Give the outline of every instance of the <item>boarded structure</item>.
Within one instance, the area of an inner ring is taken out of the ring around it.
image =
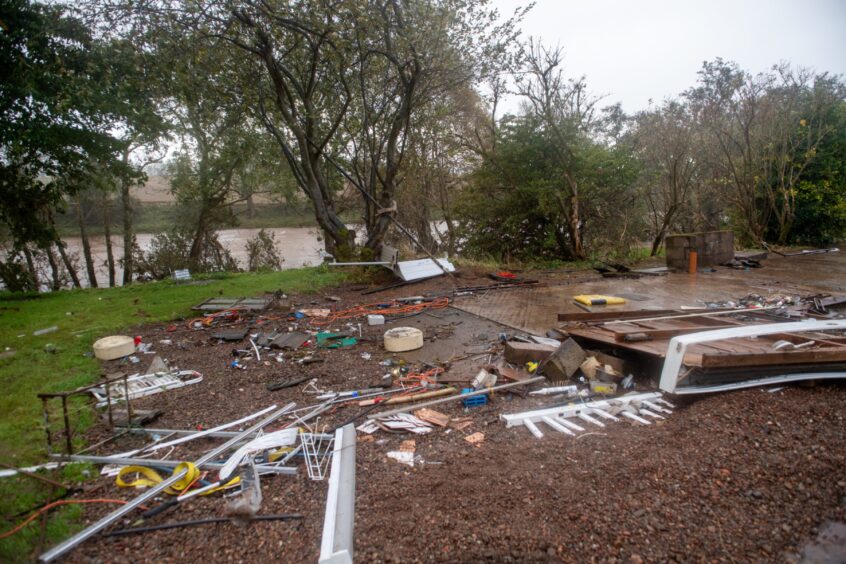
[[[729,231],[713,231],[707,232],[669,235],[666,239],[666,263],[669,268],[679,270],[687,270],[690,251],[696,251],[698,255],[697,265],[703,267],[723,264],[730,261],[734,258],[734,246],[733,233]]]

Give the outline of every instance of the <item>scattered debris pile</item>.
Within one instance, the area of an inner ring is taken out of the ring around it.
[[[586,293],[575,298],[590,311],[558,315],[562,324],[541,337],[499,326],[497,332],[478,335],[462,325],[467,317],[448,322],[446,315],[471,316],[451,307],[451,295],[415,296],[353,306],[344,305],[342,298],[269,310],[270,301],[207,300],[198,307],[205,315],[168,330],[174,336],[158,342],[180,348],[180,335],[188,335],[226,360],[216,373],[180,370],[161,357],[148,374],[122,374],[71,392],[43,394],[48,442],[55,462],[81,461],[98,464],[119,488],[144,488],[140,495],[41,556],[43,562],[54,560],[95,535],[103,533],[134,510],[164,494],[170,497],[141,514],[142,523],[197,496],[226,496],[224,515],[239,527],[261,519],[296,519],[298,515],[262,515],[263,490],[282,476],[303,472],[313,481],[329,480],[320,562],[352,562],[356,442],[375,444],[388,465],[438,464],[423,458],[419,447],[434,437],[459,436],[461,449],[481,449],[492,441],[492,433],[508,433],[507,440],[552,433],[565,439],[624,424],[649,427],[673,414],[675,406],[666,395],[712,391],[802,379],[846,377],[846,320],[836,319],[846,297],[824,296],[749,295],[736,300],[713,301],[695,309],[626,310],[630,300]],[[275,405],[206,429],[144,429],[132,402],[156,400],[187,386],[200,393],[211,378],[240,381],[272,371],[275,377],[261,383],[261,391],[275,398],[288,394],[307,399],[303,408],[292,402],[280,409]],[[73,430],[64,416],[64,432],[52,431],[47,402],[60,398],[65,412],[71,397],[84,394],[107,411],[111,436],[83,452],[74,452]],[[328,384],[320,373],[341,357],[353,358],[381,374],[353,384],[356,373]],[[438,340],[463,340],[464,354],[435,360],[422,355]],[[150,437],[148,444],[113,454],[90,454],[125,437]],[[155,353],[138,337],[111,364],[120,368],[139,352]],[[155,526],[108,531],[111,536],[154,530]],[[499,272],[495,288],[520,282]],[[64,436],[64,452],[55,452],[55,435]],[[118,404],[126,409],[123,419],[112,414]],[[181,521],[159,527],[189,526]],[[207,440],[224,441],[210,449]],[[450,331],[463,330],[459,339]]]

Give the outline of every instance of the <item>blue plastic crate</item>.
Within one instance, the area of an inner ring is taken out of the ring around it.
[[[479,394],[479,395],[463,398],[462,402],[465,407],[476,407],[486,405],[488,400],[488,394]],[[461,394],[468,394],[474,391],[476,391],[471,388],[462,389]]]

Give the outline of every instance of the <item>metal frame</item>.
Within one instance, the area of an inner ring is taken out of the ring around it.
[[[677,336],[670,340],[664,363],[659,386],[661,390],[670,393],[700,393],[738,389],[752,386],[822,378],[846,378],[846,373],[799,373],[761,379],[756,383],[749,381],[713,386],[683,388],[678,386],[679,375],[687,349],[692,345],[737,338],[758,337],[782,333],[796,333],[814,331],[846,330],[846,320],[807,320],[805,321],[746,326],[708,331]]]
[[[131,501],[86,528],[82,531],[37,557],[40,562],[50,562],[62,556],[77,546],[119,520],[124,516],[154,497],[183,478],[187,474],[187,469],[175,473],[165,480],[149,489]],[[223,444],[204,455],[195,462],[196,466],[201,466],[227,451],[244,437],[246,437],[278,419],[290,411],[291,404],[277,411]]]
[[[335,435],[323,530],[319,560],[319,564],[353,564],[355,506],[355,457],[356,437],[355,428],[351,423],[335,431]]]
[[[128,381],[129,375],[124,374],[113,378],[107,378],[101,381],[69,391],[57,392],[45,392],[37,394],[38,398],[42,400],[42,413],[47,442],[47,454],[53,454],[53,442],[50,424],[50,401],[59,398],[61,402],[65,441],[66,454],[73,454],[73,447],[72,443],[73,431],[71,427],[68,406],[69,399],[75,396],[82,396],[91,397],[91,389],[104,387],[106,396],[110,395],[111,386],[123,385],[124,394],[126,398],[127,425],[131,425],[133,413]],[[108,426],[114,429],[114,418],[112,406],[115,402],[106,402]]]

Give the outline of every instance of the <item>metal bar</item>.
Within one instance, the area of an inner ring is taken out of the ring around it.
[[[466,394],[462,394],[411,405],[379,413],[368,415],[368,419],[375,419],[430,406],[484,394],[508,389],[513,387],[529,385],[545,380],[543,376],[539,376],[518,382],[514,382],[491,388],[480,390]]]
[[[50,550],[40,555],[38,559],[41,562],[50,562],[60,557],[132,511],[180,480],[186,475],[187,470],[183,470],[144,492],[129,503],[124,505],[72,537],[64,541]],[[233,438],[206,454],[196,461],[195,465],[200,466],[212,460],[243,438],[280,418],[292,408],[294,404],[289,404],[254,425],[238,436]]]
[[[108,421],[110,429],[114,429],[114,425],[112,404],[110,392],[110,387],[108,378],[104,383],[105,395],[107,399],[107,405]],[[131,425],[131,421],[127,421],[127,426]]]
[[[0,462],[0,467],[6,468],[14,471],[17,473],[62,489],[67,490],[75,489],[71,486],[69,486],[27,470],[28,469],[19,468],[9,465],[3,462]]]
[[[71,432],[69,418],[67,402],[67,396],[62,396],[62,407],[65,430],[66,444],[67,454],[73,454],[73,449],[72,445]]]
[[[108,379],[85,386],[79,387],[73,390],[61,392],[44,392],[37,394],[37,397],[42,398],[47,398],[68,397],[82,394],[89,391],[93,388],[99,387],[107,383],[116,383],[124,379],[125,375],[121,375],[110,379]]]
[[[801,333],[811,331],[842,330],[846,329],[846,320],[815,320],[795,322],[747,326],[707,331],[674,337],[669,343],[662,371],[659,387],[666,392],[675,393],[677,389],[679,374],[688,346],[698,344],[730,339],[752,337],[758,337],[788,332],[794,332]]]
[[[196,435],[198,431],[190,430],[178,430],[155,428],[137,428],[117,427],[117,429],[123,429],[133,434],[162,435],[172,434],[180,436],[185,436]],[[228,438],[236,436],[240,433],[236,431],[217,431],[208,433],[203,436],[211,438]]]
[[[677,387],[672,393],[682,395],[688,395],[704,393],[712,393],[742,389],[753,387],[812,380],[837,379],[846,379],[846,372],[823,372],[819,373],[789,374],[743,381],[739,382],[709,386],[705,385],[701,386],[687,386]]]
[[[53,447],[51,434],[50,430],[49,411],[49,399],[46,397],[42,397],[42,406],[44,423],[46,434],[47,444],[47,448],[48,454],[53,454]]]
[[[128,376],[124,374],[125,403],[126,402],[127,417],[126,424],[131,427],[132,424],[132,409],[129,391],[128,386]],[[107,397],[107,401],[112,402],[111,398]]]
[[[385,266],[390,267],[393,263],[382,261],[373,261],[369,262],[343,262],[345,263],[334,262],[326,263],[330,266]]]
[[[127,434],[130,430],[125,430],[118,433],[85,448],[76,454],[83,454],[91,451],[118,438]]]
[[[97,456],[91,455],[67,455],[55,454],[51,458],[67,462],[86,462],[94,464],[110,464],[126,466],[134,466],[132,465],[153,467],[174,468],[182,462],[175,460],[161,460],[141,458]],[[298,470],[294,467],[288,467],[265,464],[255,466],[258,470],[268,473],[275,473],[291,475],[295,475]],[[219,470],[224,466],[224,462],[206,462],[201,464],[197,464],[198,468],[213,470]]]
[[[145,450],[155,451],[163,448],[180,444],[210,435],[215,432],[221,431],[230,427],[242,424],[266,414],[277,407],[275,404],[269,407],[237,420],[233,421],[202,431],[196,431],[191,434],[166,442],[154,445]],[[240,435],[237,431],[228,436],[232,437]]]
[[[350,423],[336,431],[325,513],[319,560],[319,564],[353,564],[353,555],[355,506],[355,457],[356,435],[354,426]]]
[[[685,314],[681,315],[675,315],[647,318],[640,318],[633,321],[639,322],[665,320],[707,316],[710,317],[740,313],[759,312],[777,309],[783,306],[768,306],[757,308],[746,308],[726,310],[719,310],[711,312]],[[601,324],[601,326],[614,324],[629,323],[634,320],[617,320],[615,321],[607,321]]]

